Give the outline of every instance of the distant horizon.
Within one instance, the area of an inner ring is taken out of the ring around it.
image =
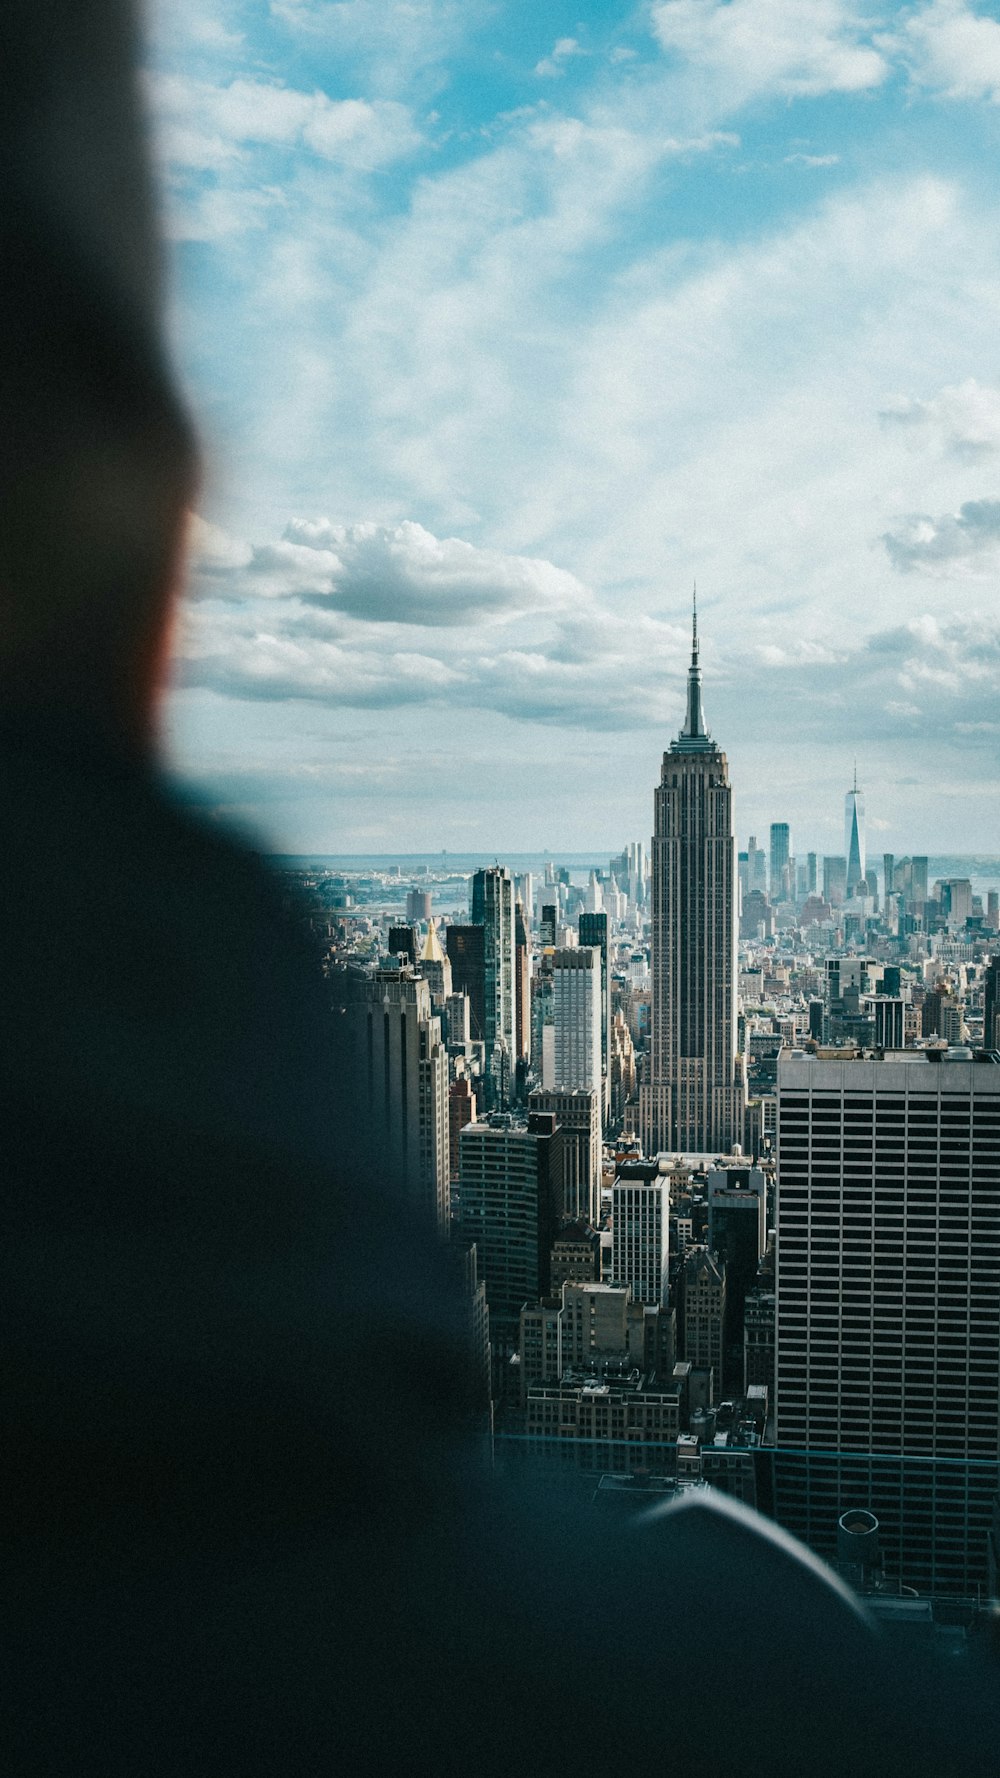
[[[494,864],[535,869],[547,862],[578,867],[597,866],[604,869],[623,848],[612,849],[542,849],[519,852],[492,849],[460,851],[445,849],[416,852],[265,852],[265,856],[278,863],[328,864],[334,866],[425,865],[446,861],[453,865],[471,864],[474,869]],[[938,866],[959,865],[978,867],[978,871],[967,868],[964,875],[983,874],[984,870],[994,868],[1000,874],[1000,854],[972,852],[924,853],[917,850],[892,854],[898,859],[915,856],[928,858],[928,874],[943,875]],[[883,853],[867,854],[867,866],[880,871]],[[814,848],[793,855],[800,860]]]

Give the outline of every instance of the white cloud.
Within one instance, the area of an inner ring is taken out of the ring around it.
[[[358,396],[367,435],[379,440],[379,472],[402,489],[420,493],[415,503],[449,527],[467,528],[482,511],[502,512],[510,499],[545,498],[585,440],[577,439],[569,452],[552,430],[566,382],[607,302],[621,248],[625,265],[635,254],[628,237],[632,218],[657,170],[670,161],[726,152],[735,138],[720,132],[673,136],[634,129],[611,113],[598,122],[548,112],[528,118],[491,152],[417,182],[408,214],[386,230],[367,279],[352,303],[340,356],[363,381]],[[518,525],[523,549],[536,533]]]
[[[499,148],[417,181],[408,213],[383,225],[348,272],[326,252],[320,228],[247,259],[255,309],[242,372],[266,424],[241,444],[272,505],[278,489],[286,511],[324,512],[336,488],[338,508],[377,520],[382,536],[355,543],[357,579],[334,584],[331,564],[306,558],[320,573],[309,590],[328,608],[357,613],[368,597],[363,569],[385,575],[387,622],[407,603],[415,618],[441,626],[442,567],[433,584],[392,534],[414,512],[435,540],[472,538],[503,556],[552,562],[617,603],[623,625],[695,574],[710,596],[733,600],[727,621],[750,646],[785,643],[775,608],[803,613],[809,635],[833,600],[847,621],[865,623],[873,600],[906,602],[878,540],[899,512],[957,510],[967,495],[956,460],[931,481],[916,426],[877,425],[887,386],[907,388],[916,362],[929,390],[959,388],[965,365],[989,361],[999,317],[988,296],[1000,283],[996,244],[980,215],[955,188],[935,179],[885,180],[843,191],[725,250],[713,241],[659,249],[629,239],[629,203],[664,157],[661,141],[553,115],[526,120]],[[962,312],[960,374],[948,322]],[[317,538],[296,530],[283,541],[316,548]],[[255,537],[251,502],[236,529]],[[267,572],[291,573],[270,556]]]
[[[432,654],[427,652],[371,648],[370,644],[312,636],[293,619],[264,625],[222,609],[192,608],[177,654],[176,678],[181,687],[202,687],[228,698],[281,703],[318,702],[332,708],[383,708],[397,703],[426,704],[477,713],[490,712],[519,722],[597,732],[649,729],[671,723],[677,728],[682,701],[683,648],[675,649],[667,671],[649,655],[639,665],[620,643],[615,654],[586,660],[562,659],[541,642],[489,653]]]
[[[790,644],[762,644],[755,647],[754,654],[761,663],[769,667],[799,669],[805,666],[833,666],[843,662],[845,658],[843,649],[838,650],[829,644],[806,638],[800,638]]]
[[[556,41],[549,55],[538,62],[534,70],[535,76],[552,78],[562,76],[565,72],[565,65],[568,60],[588,54],[573,37],[562,37]]]
[[[892,565],[902,572],[917,572],[936,578],[975,580],[995,577],[1000,571],[1000,499],[982,499],[965,502],[958,511],[935,518],[922,514],[909,514],[894,531],[885,534],[884,540]]]
[[[244,157],[247,149],[265,147],[295,150],[357,170],[369,171],[411,153],[421,140],[407,108],[393,100],[333,99],[320,90],[302,91],[274,82],[241,78],[222,85],[175,74],[162,74],[151,77],[151,96],[160,134],[161,151],[168,164],[204,171],[217,171]]]
[[[613,300],[600,305],[575,342],[574,373],[549,445],[547,475],[538,490],[508,493],[508,509],[537,524],[545,546],[599,588],[634,579],[644,587],[693,574],[733,600],[731,621],[746,631],[777,598],[818,611],[829,597],[855,600],[861,617],[872,573],[870,543],[897,510],[919,504],[920,467],[903,445],[881,437],[874,416],[887,366],[912,364],[948,349],[940,317],[954,307],[956,267],[960,290],[984,280],[983,250],[992,265],[996,249],[940,181],[880,182],[844,193],[730,251],[653,256],[632,266]],[[997,317],[987,303],[978,310],[982,349],[988,350]],[[902,476],[908,494],[887,493]]]
[[[245,42],[245,33],[228,30],[219,19],[211,16],[192,18],[189,29],[192,41],[200,47],[227,54],[240,50]]]
[[[932,440],[940,448],[970,460],[991,456],[1000,450],[1000,388],[982,384],[972,377],[959,384],[945,387],[927,401],[899,394],[888,399],[880,417],[886,425],[906,427],[921,438]]]
[[[572,575],[545,560],[476,547],[457,537],[438,539],[418,523],[335,525],[326,520],[292,519],[280,540],[248,549],[212,527],[202,526],[197,539],[196,568],[203,570],[197,591],[231,599],[297,599],[331,612],[347,614],[370,625],[387,624],[467,628],[486,621],[506,621],[526,615],[539,619],[568,609],[583,614],[592,600],[586,588]]]
[[[876,48],[863,40],[870,25],[850,0],[663,0],[652,7],[652,28],[661,47],[699,73],[723,83],[722,90],[730,107],[767,95],[814,96],[832,92],[860,92],[880,85],[888,73],[886,61]]]
[[[945,713],[948,727],[960,734],[990,733],[995,719],[996,698],[1000,687],[1000,628],[994,615],[972,611],[965,617],[942,620],[928,613],[894,630],[877,634],[869,639],[868,654],[877,671],[882,664],[887,666],[900,693],[913,699],[925,722]]]
[[[747,682],[751,705],[763,716],[767,703],[781,704],[784,720],[804,744],[818,743],[876,747],[884,743],[918,742],[930,732],[937,747],[988,747],[997,725],[995,713],[1000,690],[1000,621],[994,613],[972,610],[960,616],[940,616],[928,611],[895,627],[870,632],[847,643],[831,637],[827,646],[793,646],[786,651],[768,650],[763,677]],[[858,709],[866,713],[859,729]]]
[[[371,622],[464,626],[488,619],[506,619],[523,614],[539,617],[561,610],[586,608],[590,595],[575,577],[545,560],[480,548],[454,537],[440,539],[410,520],[393,527],[365,524],[347,527],[293,520],[284,536],[314,550],[334,550],[340,564],[323,602]]]
[[[587,737],[609,732],[673,734],[681,723],[689,640],[685,625],[644,617],[625,628],[610,610],[594,607],[583,623],[565,614],[548,627],[533,622],[503,649],[484,650],[475,633],[442,631],[428,649],[386,644],[376,624],[359,624],[337,636],[294,600],[268,606],[205,604],[189,608],[178,655],[178,683],[251,703],[322,705],[333,711],[423,706],[453,720],[462,713],[497,717],[534,728],[562,728]],[[824,635],[750,648],[726,634],[712,638],[706,654],[705,702],[709,725],[727,747],[739,749],[741,736],[769,731],[779,708],[784,733],[795,734],[799,746],[857,748],[859,707],[866,712],[862,731],[867,746],[913,742],[932,730],[936,747],[989,747],[1000,693],[1000,626],[994,614],[972,611],[958,618],[926,612],[899,625],[845,639],[841,627],[829,621]]]
[[[965,0],[934,0],[933,4],[911,11],[894,33],[885,38],[885,47],[903,58],[914,84],[944,99],[1000,103],[1000,22],[965,3]]]
[[[277,213],[288,209],[288,196],[281,188],[270,185],[253,187],[223,184],[204,187],[189,195],[186,202],[175,201],[167,215],[166,232],[171,240],[177,242],[203,242],[226,246],[239,237],[269,231]]]
[[[270,0],[269,14],[274,21],[310,45],[363,68],[371,87],[380,92],[401,93],[416,84],[433,89],[444,82],[443,62],[488,13],[490,0]]]
[[[490,710],[518,720],[599,730],[644,727],[668,715],[670,699],[679,703],[689,641],[686,627],[637,613],[627,629],[573,577],[548,562],[475,547],[457,538],[437,539],[418,524],[337,526],[322,520],[293,520],[280,540],[248,549],[225,531],[200,521],[196,527],[196,598],[187,608],[178,655],[178,684],[250,701],[315,701],[349,709],[441,701],[470,710]],[[487,646],[489,627],[499,620],[517,632],[505,647]],[[427,645],[415,648],[402,639],[418,625],[426,629]]]
[[[289,744],[337,710],[357,752],[358,712],[407,705],[405,724],[464,759],[486,734],[494,758],[515,732],[532,754],[524,811],[555,754],[598,759],[607,729],[636,734],[636,819],[648,821],[647,765],[681,719],[685,649],[682,590],[696,573],[703,592],[708,719],[732,757],[742,817],[755,783],[774,786],[799,769],[787,739],[802,738],[802,765],[865,734],[911,748],[932,810],[939,769],[921,735],[946,743],[963,721],[984,758],[996,679],[984,676],[975,713],[961,715],[959,643],[909,632],[896,652],[864,642],[871,621],[905,627],[918,593],[945,633],[950,610],[992,561],[989,523],[973,516],[996,478],[969,481],[969,461],[993,462],[1000,443],[1000,392],[993,387],[1000,308],[1000,261],[988,191],[956,135],[983,131],[990,118],[940,107],[925,138],[928,105],[910,103],[898,80],[874,101],[891,49],[847,3],[661,6],[676,45],[621,75],[603,55],[565,61],[573,81],[527,83],[540,106],[526,109],[524,57],[496,52],[508,115],[486,115],[459,62],[424,154],[364,183],[342,155],[352,114],[325,107],[412,95],[420,67],[405,67],[406,16],[423,34],[421,56],[445,54],[444,8],[284,3],[223,80],[209,45],[192,54],[170,104],[189,238],[215,241],[218,252],[181,255],[187,373],[202,382],[228,536],[203,536],[188,672],[218,728],[255,746],[267,719]],[[781,103],[753,118],[747,166],[736,165],[721,126],[734,104],[773,97]],[[296,521],[280,535],[287,513],[365,514],[367,527]],[[868,176],[867,168],[908,164],[946,169],[947,177]],[[822,90],[868,93],[864,104],[810,106]],[[576,792],[575,831],[591,831],[593,800]],[[451,9],[452,44],[482,8]],[[954,76],[920,90],[958,95]],[[898,18],[944,17],[925,4]]]
[[[152,0],[144,9],[144,21],[155,50],[188,56],[193,52],[202,62],[217,57],[230,63],[246,49],[246,32],[234,27],[239,0],[222,0],[210,10],[206,9],[205,0]]]
[[[445,692],[460,676],[440,658],[408,651],[375,651],[283,632],[280,621],[266,628],[245,617],[203,608],[189,608],[177,654],[176,675],[179,686],[205,686],[224,696],[258,702],[317,701],[332,707],[383,708],[397,704],[421,702]]]

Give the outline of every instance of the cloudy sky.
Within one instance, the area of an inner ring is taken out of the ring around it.
[[[173,762],[206,799],[283,851],[610,850],[649,832],[660,753],[681,722],[692,580],[698,579],[708,722],[729,756],[740,838],[787,818],[796,849],[838,850],[854,757],[867,795],[871,849],[1000,851],[1000,228],[1000,28],[995,7],[949,0],[886,8],[844,0],[531,0],[158,0],[148,61],[173,253],[175,354],[200,419],[210,466],[167,726]]]

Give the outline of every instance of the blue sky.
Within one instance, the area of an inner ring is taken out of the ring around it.
[[[845,0],[670,0],[638,6],[375,0],[161,0],[152,17],[149,76],[172,248],[174,353],[202,427],[209,467],[166,727],[172,760],[208,803],[287,851],[610,849],[648,833],[660,754],[681,721],[691,583],[698,578],[708,721],[730,757],[739,839],[787,818],[797,849],[839,850],[844,793],[857,755],[873,849],[1000,851],[1000,229],[1000,19],[995,8],[948,0],[877,10]]]

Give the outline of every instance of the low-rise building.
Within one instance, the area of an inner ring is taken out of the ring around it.
[[[648,1376],[625,1360],[586,1369],[565,1371],[558,1385],[532,1387],[527,1398],[527,1431],[529,1446],[538,1459],[591,1472],[633,1473],[637,1470],[659,1470],[673,1455],[679,1428],[679,1391],[673,1384],[661,1388],[654,1375]]]
[[[600,1262],[600,1235],[585,1221],[579,1220],[564,1224],[553,1244],[550,1269],[552,1294],[559,1294],[564,1283],[588,1283],[598,1281]]]

